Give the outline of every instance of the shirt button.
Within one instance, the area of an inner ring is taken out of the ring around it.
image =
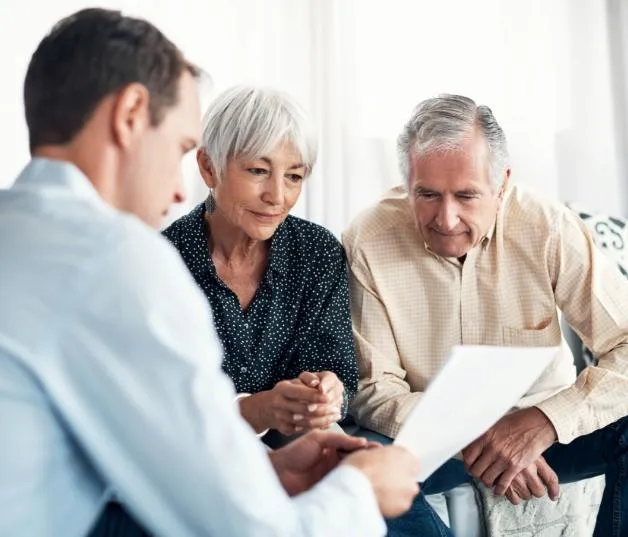
[[[244,366],[243,365],[240,369],[241,373],[244,373],[248,371],[248,368]]]

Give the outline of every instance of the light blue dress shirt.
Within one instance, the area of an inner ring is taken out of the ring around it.
[[[34,158],[10,190],[0,191],[0,537],[85,537],[113,492],[131,512],[158,537],[280,537],[315,536],[368,537],[385,535],[385,527],[366,476],[352,467],[340,466],[312,490],[291,499],[283,491],[262,445],[236,411],[233,386],[220,369],[221,349],[213,330],[207,302],[170,243],[132,216],[122,214],[104,203],[85,176],[71,164]]]

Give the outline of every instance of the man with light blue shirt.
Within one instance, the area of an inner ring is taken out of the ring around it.
[[[0,192],[0,536],[4,537],[63,537],[154,535],[159,537],[234,536],[380,536],[386,532],[382,516],[396,516],[408,508],[417,491],[415,458],[399,447],[368,449],[365,440],[317,431],[270,455],[236,411],[232,384],[220,370],[221,352],[206,301],[174,249],[154,231],[172,202],[184,200],[180,166],[182,156],[198,143],[200,115],[195,79],[197,72],[174,45],[149,23],[106,10],[88,9],[62,20],[40,43],[29,64],[24,87],[25,110],[33,158],[11,189]]]

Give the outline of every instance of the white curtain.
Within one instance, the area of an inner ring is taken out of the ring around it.
[[[198,32],[173,20],[170,33],[191,58],[212,74],[216,92],[237,83],[253,83],[276,86],[292,94],[306,106],[315,120],[319,136],[320,158],[292,214],[320,222],[339,236],[353,215],[376,199],[386,187],[398,181],[394,154],[388,150],[389,139],[377,140],[362,132],[358,80],[359,54],[357,50],[356,14],[361,8],[360,2],[349,0],[273,0],[262,2],[240,0],[230,4],[223,1],[203,2],[198,14]],[[184,212],[206,194],[192,162],[189,167],[189,181],[190,201],[173,213],[172,218]]]
[[[619,215],[628,217],[628,3],[624,0],[607,0],[607,15],[610,49],[610,68],[615,122],[614,121],[615,131],[610,135],[614,137],[618,158],[618,168],[616,193]]]
[[[152,20],[214,79],[214,93],[239,82],[273,85],[291,93],[311,111],[319,129],[321,156],[293,213],[325,225],[338,235],[358,212],[373,202],[389,187],[400,182],[395,153],[395,139],[416,102],[441,92],[464,93],[491,107],[509,136],[514,179],[563,200],[586,202],[594,209],[624,210],[622,128],[628,118],[625,105],[618,116],[618,87],[625,93],[626,79],[619,80],[612,66],[612,2],[627,22],[623,0],[474,0],[188,0],[100,0],[103,7],[115,7]],[[0,186],[8,186],[27,158],[26,133],[22,117],[21,86],[28,58],[41,36],[58,18],[86,5],[82,0],[62,0],[41,4],[32,0],[16,4],[0,3],[0,17],[13,31],[0,34],[0,53],[5,72],[0,99],[5,176],[0,178]],[[189,201],[171,214],[174,219],[204,197],[205,190],[191,157],[185,162]]]
[[[513,179],[563,201],[579,201],[595,209],[620,214],[624,209],[623,167],[617,100],[613,96],[613,87],[626,88],[626,80],[618,81],[612,62],[610,4],[596,0],[475,0],[268,0],[206,1],[182,0],[196,16],[192,26],[183,18],[173,18],[165,1],[160,14],[156,2],[147,1],[140,7],[177,40],[188,54],[212,74],[218,91],[234,83],[247,82],[275,85],[291,93],[311,111],[318,125],[321,150],[319,160],[294,213],[323,224],[339,235],[358,212],[376,201],[387,188],[401,182],[395,150],[395,139],[416,102],[442,92],[463,93],[491,107],[508,135],[513,164]],[[191,165],[190,186],[201,184]],[[626,22],[626,2],[615,0],[622,14]],[[204,189],[197,189],[193,202],[204,196]]]
[[[556,134],[557,157],[559,180],[559,193],[562,199],[581,203],[592,210],[614,215],[626,215],[625,154],[625,144],[619,136],[627,118],[625,104],[626,80],[622,75],[625,70],[625,51],[616,46],[624,48],[628,43],[626,32],[626,3],[622,0],[615,2],[588,0],[568,1],[563,8],[566,33],[564,63],[556,67],[563,72],[560,94],[564,109]],[[613,2],[621,10],[623,19],[617,18],[618,14],[613,14]],[[623,38],[623,45],[612,45],[617,36]],[[614,61],[616,55],[623,56],[624,60]]]

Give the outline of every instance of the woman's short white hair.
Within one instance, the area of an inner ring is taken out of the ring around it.
[[[458,95],[442,94],[437,97],[425,100],[418,104],[397,140],[397,145],[400,168],[405,180],[409,183],[411,160],[412,156],[428,154],[437,151],[457,150],[468,135],[475,127],[484,135],[489,149],[492,187],[499,187],[503,181],[505,169],[509,166],[509,155],[505,134],[493,115],[491,109],[484,105],[478,105],[470,98]]]
[[[211,163],[218,178],[222,178],[229,159],[233,157],[255,159],[266,156],[283,143],[291,143],[299,155],[306,170],[306,176],[310,174],[317,158],[317,138],[310,118],[304,109],[293,98],[282,92],[272,88],[251,86],[236,86],[221,93],[210,105],[203,120],[202,146]]]

